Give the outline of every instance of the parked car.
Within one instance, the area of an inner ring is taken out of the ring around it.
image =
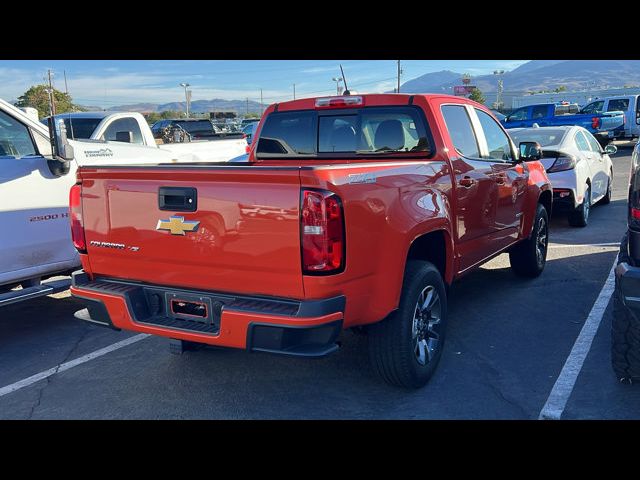
[[[269,106],[248,164],[190,166],[164,164],[143,169],[119,166],[80,168],[79,181],[72,189],[70,209],[75,242],[83,263],[83,271],[74,272],[72,293],[88,305],[76,317],[112,328],[138,331],[172,338],[176,353],[196,343],[315,358],[337,351],[336,341],[342,329],[359,327],[367,333],[373,369],[387,382],[406,387],[422,387],[433,374],[442,352],[447,326],[447,292],[453,281],[499,254],[508,251],[513,272],[524,277],[538,277],[545,268],[552,192],[535,144],[521,143],[520,152],[487,108],[466,98],[442,95],[377,94],[300,99]],[[240,209],[232,215],[221,207],[234,204]]]
[[[618,96],[602,98],[588,104],[582,109],[582,113],[590,114],[615,111],[621,111],[625,113],[625,123],[614,131],[614,137],[617,139],[636,139],[640,137],[640,95],[629,95],[627,96]]]
[[[242,133],[233,134],[215,133],[210,120],[186,119],[175,122],[175,131],[170,128],[162,128],[166,121],[168,126],[172,120],[157,121],[151,129],[141,113],[134,112],[102,112],[78,112],[55,115],[55,122],[63,121],[69,138],[77,140],[87,139],[131,144],[140,147],[143,151],[138,161],[144,162],[146,158],[156,159],[158,150],[166,152],[177,162],[222,162],[247,152],[248,145]],[[204,132],[204,123],[209,125],[206,136]],[[46,124],[48,117],[41,121]],[[160,138],[155,137],[160,131]]]
[[[613,301],[613,316],[611,332],[611,356],[614,373],[621,382],[628,383],[640,381],[640,143],[635,146],[632,156],[631,169],[629,185],[627,217],[628,228],[622,240],[618,257],[618,263],[615,270],[615,289]]]
[[[502,123],[507,129],[531,127],[535,124],[541,127],[550,126],[581,126],[593,134],[601,145],[605,146],[613,140],[613,130],[623,125],[625,121],[624,113],[620,111],[589,113],[591,114],[579,113],[579,108],[576,104],[558,103],[560,104],[549,103],[526,106],[516,109],[507,116]]]
[[[571,126],[510,129],[509,133],[515,142],[537,142],[543,148],[543,156],[541,160],[552,183],[554,206],[568,212],[569,225],[583,227],[587,225],[591,206],[597,203],[608,204],[611,200],[613,176],[613,165],[609,156],[617,153],[617,147],[610,144],[603,149],[592,134],[582,127]]]

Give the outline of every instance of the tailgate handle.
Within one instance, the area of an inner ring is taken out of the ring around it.
[[[195,212],[197,209],[197,192],[196,188],[188,187],[159,187],[158,204],[160,210],[180,212]]]

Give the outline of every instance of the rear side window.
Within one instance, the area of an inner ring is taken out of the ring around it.
[[[143,143],[141,130],[136,120],[132,118],[122,118],[113,121],[107,128],[103,136],[103,140],[110,141],[116,141],[116,136],[118,132],[132,132],[132,143],[137,144],[141,144]]]
[[[417,153],[429,155],[432,151],[425,123],[415,107],[368,107],[368,108],[334,111],[306,111],[273,113],[266,119],[258,142],[257,153],[258,158],[290,156],[330,156],[338,153],[349,156],[372,154]]]
[[[615,111],[627,111],[629,106],[629,99],[612,99],[614,100],[610,100],[607,109],[608,112]]]
[[[580,151],[589,152],[591,151],[589,144],[587,140],[581,131],[577,131],[575,138],[575,141],[577,146]]]
[[[442,113],[453,144],[456,150],[463,156],[473,158],[480,158],[478,143],[469,117],[465,107],[458,105],[446,105],[442,107]]]

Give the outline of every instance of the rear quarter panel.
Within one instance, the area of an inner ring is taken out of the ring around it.
[[[342,294],[346,295],[348,300],[345,314],[345,327],[374,322],[383,319],[398,306],[403,279],[406,257],[413,239],[428,231],[443,230],[448,241],[449,258],[453,258],[453,250],[451,226],[451,181],[447,162],[438,160],[416,162],[372,163],[367,164],[321,168],[301,172],[301,186],[325,189],[335,192],[343,201],[346,230],[346,264],[344,273],[328,276],[304,276],[305,297],[310,298],[319,298]]]

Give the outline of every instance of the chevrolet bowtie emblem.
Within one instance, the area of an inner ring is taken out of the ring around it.
[[[184,217],[178,216],[172,216],[167,220],[159,220],[157,225],[156,230],[165,230],[169,231],[173,235],[185,235],[185,232],[196,232],[200,223],[199,221],[185,221]]]

